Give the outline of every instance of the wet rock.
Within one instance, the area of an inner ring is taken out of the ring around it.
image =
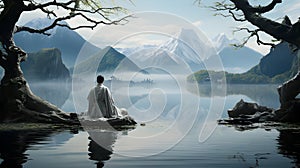
[[[228,110],[229,119],[225,119],[219,120],[219,124],[225,124],[244,125],[250,125],[254,123],[260,123],[268,121],[273,121],[277,120],[276,116],[275,111],[274,109],[263,106],[261,106],[256,103],[253,103],[245,102],[242,98],[235,106],[232,110]]]
[[[241,115],[238,117],[227,119],[223,119],[218,121],[220,125],[221,124],[232,124],[245,125],[249,125],[255,123],[260,123],[268,121],[273,121],[275,120],[275,116],[274,113],[266,112],[256,112],[255,114],[251,115]]]
[[[261,106],[256,103],[253,103],[245,102],[242,98],[235,106],[233,109],[229,110],[228,109],[228,113],[229,117],[234,118],[243,116],[256,115],[260,115],[256,113],[259,112],[266,112],[270,113],[274,111],[274,109],[263,106]]]

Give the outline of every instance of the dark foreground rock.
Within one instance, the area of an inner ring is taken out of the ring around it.
[[[300,101],[299,99],[295,99],[297,100],[290,101],[290,103],[288,107],[287,108],[283,108],[279,109],[274,112],[275,114],[275,118],[277,121],[284,122],[296,123],[300,123]]]
[[[249,103],[242,100],[244,99],[241,99],[235,106],[233,109],[229,110],[228,109],[228,113],[229,117],[234,118],[243,116],[256,115],[254,114],[258,115],[257,112],[264,113],[262,112],[271,113],[273,110],[274,112],[274,109],[263,106],[261,106],[255,103]]]
[[[255,103],[251,103],[240,100],[235,106],[232,110],[228,110],[229,119],[225,119],[219,120],[219,124],[232,124],[247,125],[255,123],[270,122],[268,121],[276,122],[280,122],[299,123],[300,115],[298,111],[299,111],[300,107],[300,101],[298,100],[293,101],[288,107],[289,108],[281,108],[277,110],[263,106],[261,106]]]

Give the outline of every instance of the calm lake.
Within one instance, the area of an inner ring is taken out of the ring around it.
[[[0,131],[1,144],[0,151],[0,167],[57,168],[122,167],[215,167],[300,167],[300,129],[291,129],[267,127],[246,130],[231,126],[217,125],[216,120],[227,116],[226,110],[232,107],[241,99],[276,108],[279,104],[276,89],[277,85],[231,85],[227,87],[226,96],[210,94],[210,86],[201,86],[197,89],[191,88],[184,91],[178,86],[180,89],[173,89],[169,86],[157,88],[154,83],[153,86],[137,85],[125,89],[120,87],[111,88],[113,96],[117,105],[128,109],[130,115],[134,117],[139,123],[146,123],[145,127],[138,125],[135,129],[119,131],[112,129],[93,129],[83,128],[86,130],[56,130],[44,128],[37,131],[20,129],[14,131],[2,129]],[[42,97],[60,105],[64,110],[81,112],[87,108],[86,96],[88,92],[84,88],[73,86],[73,94],[63,99],[69,91],[49,92],[44,84],[32,86],[32,90]]]

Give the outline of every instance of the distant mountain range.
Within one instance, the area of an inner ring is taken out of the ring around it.
[[[257,64],[262,55],[255,51],[246,47],[239,49],[235,49],[229,44],[237,42],[237,40],[228,39],[224,34],[218,35],[213,41],[213,46],[208,45],[208,42],[203,39],[201,39],[195,31],[188,29],[183,29],[173,38],[158,46],[145,46],[136,48],[118,49],[118,51],[111,47],[100,49],[84,40],[79,34],[66,28],[57,27],[50,31],[51,35],[47,36],[38,34],[33,34],[24,32],[18,33],[14,36],[16,44],[28,52],[36,52],[43,48],[47,48],[51,47],[60,49],[62,61],[69,69],[72,72],[74,68],[77,72],[91,72],[92,68],[96,72],[111,72],[117,68],[123,68],[124,70],[135,71],[139,71],[141,66],[142,67],[149,65],[161,67],[169,67],[187,66],[193,71],[197,71],[205,68],[205,63],[210,61],[210,57],[218,53],[225,68],[230,72],[243,72]],[[25,25],[36,28],[40,28],[49,25],[52,21],[48,19],[34,19]],[[86,55],[86,59],[80,62],[74,67],[75,62],[79,53],[83,53]],[[29,59],[22,67],[25,73],[29,67],[29,63],[35,63]],[[95,70],[91,65],[100,60],[101,60]],[[43,75],[38,75],[35,78],[43,79]],[[85,48],[85,52],[80,52],[81,48]],[[33,73],[29,73],[30,77],[28,78],[33,78]],[[45,55],[39,52],[38,54]],[[119,53],[120,50],[123,54]]]
[[[150,67],[177,68],[178,70],[178,66],[186,66],[194,71],[204,68],[203,61],[205,59],[214,53],[213,47],[208,45],[204,40],[199,37],[195,31],[190,29],[182,29],[179,33],[172,38],[165,42],[157,46],[153,45],[149,45],[135,48],[121,49],[117,50],[127,55],[130,59],[140,67],[147,67],[152,66]]]
[[[15,34],[14,38],[16,45],[20,46],[24,50],[29,53],[36,52],[44,48],[57,48],[61,51],[62,55],[62,59],[64,63],[67,67],[73,67],[77,57],[80,51],[84,45],[85,51],[84,49],[84,54],[88,57],[98,51],[100,49],[88,42],[84,39],[76,32],[68,29],[64,27],[56,27],[49,31],[50,36],[34,33],[34,34],[26,32],[20,32]],[[41,28],[49,25],[54,21],[46,18],[38,18],[40,19],[35,19],[24,25],[33,28]]]
[[[50,36],[38,34],[33,34],[25,32],[21,32],[16,34],[14,38],[16,42],[16,44],[29,53],[36,52],[44,48],[57,48],[61,53],[63,63],[68,67],[72,74],[76,61],[76,68],[77,72],[89,71],[94,68],[90,66],[101,59],[101,61],[97,67],[97,72],[111,72],[117,68],[122,61],[122,68],[126,70],[135,70],[139,69],[136,65],[129,60],[125,60],[126,56],[120,53],[111,47],[107,47],[103,49],[98,48],[85,40],[76,32],[63,27],[56,27],[48,32],[46,32],[51,34]],[[53,21],[46,18],[38,18],[40,19],[35,19],[27,23],[26,26],[37,28],[41,28],[51,24]],[[29,63],[24,63],[27,65],[34,63],[28,59]],[[25,73],[28,66],[23,66],[24,72]],[[42,79],[42,76],[37,75],[36,78]],[[80,53],[80,60],[76,60],[79,55]],[[37,54],[41,54],[39,51]],[[30,76],[34,76],[33,74]]]
[[[136,72],[140,70],[140,68],[134,63],[124,55],[115,50],[114,48],[110,47],[106,47],[98,52],[94,54],[94,55],[78,64],[74,67],[74,74],[87,73],[91,74],[96,72],[99,73],[99,72],[106,73],[110,73],[117,69],[119,71],[132,71]]]
[[[210,63],[214,64],[213,60],[216,56],[218,53],[225,69],[230,72],[244,72],[248,70],[252,67],[257,64],[262,56],[261,54],[247,47],[237,49],[230,45],[230,44],[239,42],[233,39],[231,40],[229,39],[223,34],[218,35],[213,41],[213,46],[207,45],[210,43],[205,39],[201,39],[194,30],[188,29],[182,29],[175,37],[157,46],[144,46],[135,48],[121,49],[117,50],[127,55],[130,59],[138,65],[142,67],[146,66],[169,67],[183,66],[182,62],[184,62],[192,71],[196,71],[206,69],[206,65]]]
[[[298,71],[299,58],[300,54],[296,52],[291,51],[288,42],[282,42],[277,45],[272,49],[271,49],[269,53],[261,59],[259,63],[248,71],[244,73],[236,74],[225,72],[226,79],[227,83],[242,84],[252,84],[275,83],[282,83],[293,77]],[[188,77],[188,81],[196,81],[200,83],[207,82],[209,78],[209,74],[212,75],[217,75],[223,72],[201,70]]]
[[[235,73],[240,73],[245,72],[254,66],[258,64],[263,55],[254,50],[250,48],[245,46],[241,48],[236,48],[231,45],[234,44],[239,43],[239,41],[235,39],[229,39],[224,33],[217,35],[212,41],[212,42],[218,53],[220,57],[224,67],[225,71]]]
[[[238,42],[237,40],[229,39],[223,34],[216,36],[212,41],[214,46],[210,46],[207,41],[203,41],[197,34],[196,32],[190,29],[182,29],[175,37],[158,46],[146,46],[129,49],[117,49],[126,56],[129,56],[133,63],[140,66],[150,65],[157,66],[170,66],[175,67],[184,61],[192,71],[197,71],[205,68],[205,62],[209,62],[212,55],[218,52],[225,69],[230,72],[244,72],[258,63],[262,55],[251,49],[246,47],[239,49],[234,49],[230,44]],[[50,36],[35,34],[24,32],[17,33],[14,38],[17,45],[28,52],[36,52],[43,48],[57,48],[61,51],[64,64],[72,71],[73,68],[78,55],[83,53],[88,58],[95,55],[97,53],[105,52],[90,43],[81,37],[77,32],[61,27],[56,27],[48,32]],[[37,28],[41,28],[51,24],[53,21],[46,18],[38,18],[27,23],[26,26]],[[110,64],[106,65],[101,65],[99,71],[110,70],[109,66],[120,62],[117,51],[115,51],[116,57],[110,59]],[[82,48],[84,48],[84,52],[79,53]],[[112,63],[115,58],[116,63]]]

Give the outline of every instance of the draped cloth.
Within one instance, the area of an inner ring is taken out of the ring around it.
[[[98,84],[97,86],[90,90],[92,91],[89,92],[88,99],[89,103],[87,115],[91,118],[100,118],[102,117],[107,118],[111,118],[118,117],[118,109],[114,104],[113,97],[112,99],[111,93],[107,87],[102,84]]]

